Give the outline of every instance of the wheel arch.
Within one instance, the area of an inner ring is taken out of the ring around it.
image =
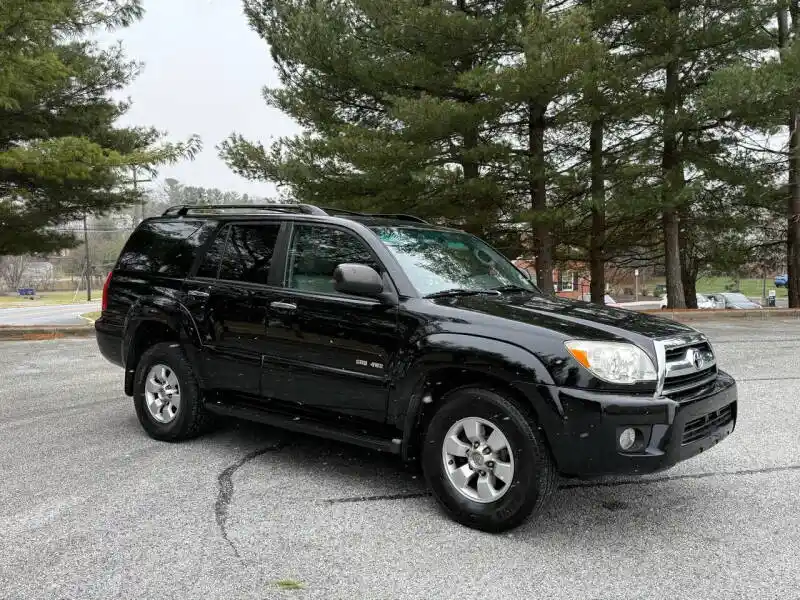
[[[562,412],[557,400],[548,392],[553,383],[551,376],[540,360],[527,350],[503,341],[464,335],[443,335],[428,337],[423,345],[425,352],[420,353],[400,384],[396,386],[392,404],[398,411],[391,416],[402,431],[402,458],[410,462],[418,460],[421,442],[430,419],[446,395],[460,388],[480,387],[508,397],[530,411],[541,429],[548,449],[552,451],[548,437],[548,424],[560,421]]]
[[[124,389],[126,395],[132,396],[135,372],[141,357],[147,349],[158,343],[172,342],[184,345],[199,345],[200,341],[197,329],[187,310],[178,302],[165,302],[161,298],[158,304],[148,299],[137,302],[130,310],[126,318],[123,337],[123,362],[125,369],[125,378]]]

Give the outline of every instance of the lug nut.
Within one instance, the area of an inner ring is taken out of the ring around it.
[[[477,441],[473,443],[473,448],[476,448],[476,450],[479,446],[480,445]]]
[[[487,467],[492,468],[494,468],[495,464],[493,461],[488,461],[487,463]]]
[[[485,471],[481,471],[480,476],[482,477],[486,477],[487,473]]]
[[[454,460],[452,459],[451,458],[448,462],[449,465],[453,465],[454,464]]]
[[[491,454],[491,448],[487,447],[485,449],[484,447],[483,454],[486,455]]]

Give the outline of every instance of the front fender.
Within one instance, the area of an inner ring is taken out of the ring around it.
[[[542,386],[547,387],[554,385],[552,377],[542,362],[529,350],[508,342],[491,338],[466,334],[438,333],[421,338],[413,347],[409,355],[399,361],[389,399],[388,423],[403,431],[403,445],[405,449],[418,424],[423,399],[428,392],[426,388],[437,371],[444,369],[459,369],[464,371],[466,377],[483,376],[491,380],[501,380],[507,385],[523,392],[530,401],[537,403],[544,402],[542,397],[531,398],[530,391]],[[560,412],[560,406],[548,407],[548,412]],[[543,410],[544,406],[532,406],[536,414]]]

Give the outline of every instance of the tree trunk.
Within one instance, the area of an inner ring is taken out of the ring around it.
[[[592,121],[590,128],[591,180],[591,196],[592,200],[591,213],[591,227],[589,255],[590,269],[590,286],[591,302],[603,305],[605,293],[605,256],[606,224],[605,187],[605,177],[603,159],[604,131],[604,123],[602,117]]]
[[[788,303],[790,308],[800,307],[800,112],[795,106],[789,114],[789,160],[788,171],[789,190],[787,202],[787,249]],[[792,0],[790,7],[792,35],[795,44],[800,37],[800,0]],[[783,35],[781,41],[783,46],[789,46],[789,35]],[[786,30],[784,13],[782,30]]]
[[[554,269],[553,248],[551,227],[547,219],[546,182],[544,148],[545,129],[546,125],[545,118],[546,107],[531,101],[528,106],[529,118],[529,186],[531,198],[531,208],[535,216],[533,226],[536,261],[537,284],[543,293],[550,295],[554,294],[553,273]]]
[[[681,267],[682,275],[682,281],[686,308],[697,309],[696,284],[699,268],[697,261],[688,257],[686,251],[682,255]]]
[[[664,235],[666,280],[668,304],[671,308],[686,308],[680,257],[680,216],[678,208],[678,197],[682,190],[684,183],[683,166],[678,145],[677,112],[680,100],[679,66],[677,60],[672,59],[667,65],[665,71],[666,80],[662,105],[663,111],[663,142],[662,165],[663,192],[662,199],[662,220]],[[672,24],[673,35],[677,35],[676,29],[680,7],[680,0],[667,0],[667,7],[673,17]]]
[[[692,226],[690,218],[685,209],[678,213],[679,218],[682,225],[679,235],[680,253],[681,274],[685,303],[685,307],[691,309],[697,309],[696,282],[700,264],[697,258],[697,252],[691,234],[686,230]]]
[[[679,237],[680,221],[677,211],[665,209],[662,218],[665,242],[665,266],[668,307],[673,308],[686,308],[680,260],[680,250]]]

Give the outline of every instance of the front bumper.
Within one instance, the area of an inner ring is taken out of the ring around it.
[[[667,398],[655,400],[651,397],[625,396],[549,386],[540,386],[538,394],[549,394],[546,403],[558,413],[557,417],[553,414],[542,423],[559,470],[562,474],[580,476],[612,474],[643,474],[665,470],[714,446],[733,432],[737,417],[737,387],[733,378],[720,371],[715,385],[708,393],[689,402],[680,403]],[[633,451],[622,451],[618,442],[621,431],[628,427],[638,427],[644,434],[641,447]]]

